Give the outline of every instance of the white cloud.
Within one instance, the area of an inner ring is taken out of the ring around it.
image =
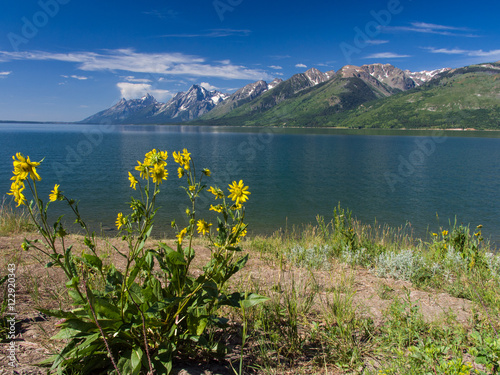
[[[48,61],[60,61],[78,64],[78,69],[85,71],[124,71],[136,73],[141,73],[175,75],[181,75],[195,77],[213,77],[231,79],[255,80],[272,78],[269,74],[261,70],[251,69],[244,66],[233,64],[226,60],[224,64],[214,64],[207,62],[201,57],[179,53],[138,53],[131,49],[121,49],[117,50],[107,50],[103,53],[87,52],[63,53],[55,53],[39,51],[31,52],[16,52],[0,51],[0,61],[25,60]]]
[[[422,22],[412,22],[410,26],[383,26],[379,29],[386,32],[415,32],[429,34],[435,34],[449,36],[475,37],[479,36],[470,33],[471,29],[464,27],[459,27],[443,25],[434,24]]]
[[[270,65],[272,66],[269,66],[269,68],[279,70],[284,69],[280,66],[274,65]]]
[[[458,48],[452,49],[448,49],[444,48],[436,49],[432,47],[427,47],[429,48],[424,48],[430,51],[432,53],[454,54],[464,54],[468,51],[465,50],[459,49]]]
[[[212,91],[218,89],[218,87],[216,87],[206,82],[201,82],[200,85],[202,87],[209,91]]]
[[[399,58],[403,58],[412,57],[409,55],[403,55],[395,53],[389,52],[384,52],[380,53],[376,53],[371,55],[366,56],[365,59],[369,59],[367,58],[373,59],[377,58],[378,59],[382,59]]]
[[[144,96],[149,93],[150,94],[160,101],[164,101],[172,97],[172,93],[168,90],[154,89],[151,84],[141,83],[120,82],[116,84],[120,91],[121,97],[127,99],[133,99],[140,98]]]
[[[71,78],[79,80],[87,80],[88,78],[89,77],[83,76],[73,75],[69,76],[65,75],[61,75],[61,77],[66,78]]]
[[[450,54],[463,55],[474,57],[496,58],[500,58],[500,49],[487,51],[483,51],[482,49],[478,50],[467,50],[456,48],[452,49],[442,48],[426,47],[425,49],[429,50],[432,53]]]
[[[368,40],[364,41],[368,44],[373,45],[379,45],[389,43],[389,41],[387,40],[380,40],[374,39],[372,40]]]
[[[2,78],[6,78],[8,76],[13,72],[10,71],[3,71],[5,72],[0,72],[0,79]]]
[[[468,31],[471,29],[463,27],[458,27],[442,25],[428,23],[422,22],[414,22],[410,24],[417,28],[423,29],[440,30],[449,30],[464,31]]]
[[[124,79],[128,82],[139,83],[149,83],[153,82],[149,79],[143,78],[136,78],[133,76],[127,76],[125,77],[121,77]],[[159,81],[163,80],[160,77]]]
[[[295,67],[300,68],[307,68],[307,65],[300,63],[299,63],[295,65]]]

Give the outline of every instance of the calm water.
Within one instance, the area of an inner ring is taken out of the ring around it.
[[[35,160],[45,159],[40,170],[43,179],[39,186],[46,195],[57,182],[67,196],[81,201],[80,209],[89,222],[112,231],[117,212],[128,212],[127,202],[133,191],[129,186],[127,175],[151,148],[169,151],[169,180],[164,184],[156,228],[158,233],[169,233],[169,223],[174,217],[179,221],[188,202],[179,186],[176,170],[171,153],[186,147],[192,154],[199,168],[209,167],[213,173],[210,183],[225,187],[230,181],[242,179],[250,188],[251,198],[247,205],[247,218],[254,233],[265,233],[296,224],[314,222],[317,214],[323,215],[329,220],[338,202],[351,209],[356,217],[366,223],[386,223],[396,227],[409,223],[415,234],[423,236],[456,217],[458,222],[484,225],[483,233],[499,244],[500,239],[500,140],[498,132],[401,132],[281,129],[271,130],[196,127],[188,126],[121,126],[0,124],[0,192],[5,193],[9,190],[13,154],[21,152]],[[63,203],[52,205],[59,214],[66,213]],[[213,201],[210,193],[200,205],[207,207]]]

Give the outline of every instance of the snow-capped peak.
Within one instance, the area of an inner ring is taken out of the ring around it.
[[[412,72],[408,70],[405,70],[404,73],[414,81],[417,86],[419,86],[429,81],[434,78],[438,75],[447,71],[451,70],[451,68],[440,68],[442,69],[437,69],[429,71],[428,70],[424,70],[419,72]]]

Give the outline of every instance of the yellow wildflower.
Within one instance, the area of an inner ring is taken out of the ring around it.
[[[21,204],[25,205],[26,203],[26,199],[22,192],[25,188],[24,184],[22,180],[17,179],[11,184],[11,188],[9,193],[6,194],[11,195],[15,196],[14,197],[15,202],[17,203],[17,207],[21,205]]]
[[[179,167],[177,171],[178,171],[178,177],[181,178],[183,177],[184,173],[185,173],[183,168],[181,167]]]
[[[148,166],[152,166],[157,165],[163,166],[167,165],[166,160],[168,156],[168,155],[167,151],[156,151],[156,149],[154,149],[149,152],[145,154],[144,164]]]
[[[242,205],[240,203],[237,203],[233,204],[230,208],[233,210],[238,210],[242,208]]]
[[[174,161],[180,165],[186,170],[190,170],[190,162],[191,158],[190,157],[190,153],[184,148],[182,152],[173,152]]]
[[[210,188],[206,190],[210,192],[214,195],[215,195],[215,199],[222,198],[220,199],[224,198],[224,195],[222,191],[218,188],[210,187]]]
[[[17,179],[23,180],[30,176],[32,180],[36,181],[40,181],[41,177],[39,175],[36,171],[36,167],[40,165],[40,162],[31,162],[29,155],[26,159],[22,153],[16,153],[16,155],[12,156],[13,160],[14,171],[13,172]]]
[[[184,148],[183,151],[182,155],[184,160],[187,162],[189,162],[191,160],[190,156],[191,154],[186,150],[188,149]]]
[[[156,153],[156,149],[154,149],[145,154],[144,164],[150,166],[154,163],[154,162],[153,158]]]
[[[443,230],[442,233],[443,237],[444,236],[448,235],[448,231],[447,230]]]
[[[166,180],[168,176],[168,172],[167,171],[164,167],[164,165],[156,164],[155,164],[152,171],[151,172],[151,176],[153,180],[154,183],[158,184],[162,183],[162,180]]]
[[[243,230],[239,231],[241,227],[242,226],[238,225],[232,228],[232,234],[234,234],[240,231],[240,233],[239,233],[237,238],[237,242],[239,242],[241,238],[246,236],[247,232],[246,226]]]
[[[187,233],[187,228],[185,228],[181,230],[176,236],[178,239],[178,243],[181,244],[183,240],[183,239]]]
[[[212,210],[216,212],[221,213],[223,210],[222,204],[221,206],[220,204],[215,206],[211,205],[210,206],[209,210]]]
[[[54,188],[49,196],[50,201],[52,201],[52,202],[57,200],[61,200],[62,198],[61,192],[59,190],[59,186],[61,185],[55,184]]]
[[[132,172],[128,172],[128,176],[130,183],[130,187],[132,187],[135,191],[136,189],[136,185],[138,182],[138,180],[130,173]]]
[[[437,233],[432,233],[433,236],[437,237]]]
[[[208,223],[203,219],[197,221],[197,229],[200,234],[204,235],[210,231],[210,227],[213,225]]]
[[[125,216],[124,218],[122,213],[118,213],[117,218],[115,223],[118,229],[119,229],[124,225],[125,225],[127,221]]]
[[[136,170],[140,172],[140,177],[143,179],[148,179],[149,177],[149,172],[148,165],[139,161],[137,161],[138,165],[138,166],[135,167],[135,171]]]
[[[174,151],[173,153],[174,161],[177,163],[182,165],[183,163],[183,159],[181,153],[179,152]]]
[[[228,189],[230,193],[229,198],[230,198],[237,203],[235,204],[245,203],[248,199],[248,195],[251,194],[248,190],[248,186],[244,186],[243,182],[241,179],[239,182],[233,181],[233,183],[229,185],[229,189]]]

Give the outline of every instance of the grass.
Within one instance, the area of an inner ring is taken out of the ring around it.
[[[278,232],[269,237],[255,236],[245,240],[244,247],[251,255],[250,262],[232,287],[255,291],[270,298],[267,302],[238,312],[234,311],[228,315],[234,328],[232,336],[222,338],[235,355],[228,357],[235,373],[246,374],[497,374],[500,364],[500,257],[481,236],[481,229],[451,224],[425,242],[415,238],[407,227],[391,228],[381,225],[365,225],[353,219],[351,213],[338,206],[330,222],[318,216],[317,223]],[[53,303],[57,308],[61,300],[60,287],[47,294],[48,283],[33,275],[26,278],[33,302]],[[15,232],[22,231],[23,226],[13,226]],[[2,206],[2,215],[11,213]],[[199,247],[206,247],[201,241]]]
[[[13,207],[12,203],[7,201],[8,200],[4,197],[1,203],[0,208],[0,236],[8,235],[14,233],[19,233],[28,232],[32,231],[34,227],[31,223],[31,218],[30,220],[29,214],[26,209],[21,208],[17,208]]]

